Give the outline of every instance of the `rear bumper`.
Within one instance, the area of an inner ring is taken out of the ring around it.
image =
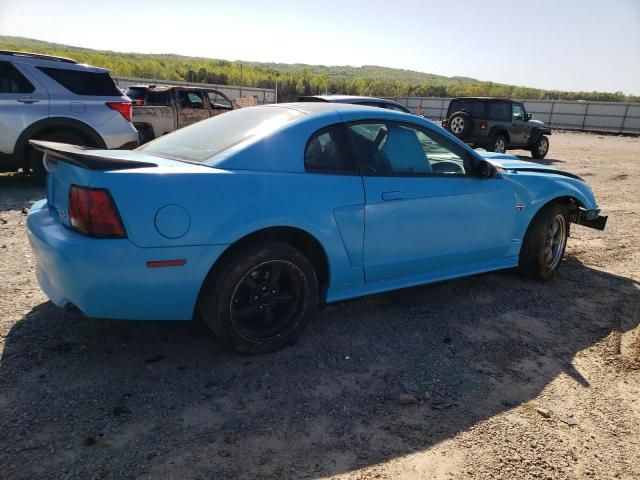
[[[73,305],[90,317],[139,320],[187,320],[192,318],[200,288],[210,268],[224,250],[226,245],[155,248],[140,248],[127,239],[97,239],[84,236],[64,226],[51,214],[47,202],[43,200],[35,203],[28,214],[28,236],[37,263],[37,278],[42,290],[55,304],[62,307]],[[176,267],[147,268],[146,261],[186,259],[185,265]]]

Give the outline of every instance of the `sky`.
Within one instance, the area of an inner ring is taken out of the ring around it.
[[[142,53],[169,53],[232,60],[333,65],[377,65],[451,76],[466,76],[489,81],[549,89],[581,91],[619,91],[640,96],[640,0],[482,0],[315,1],[291,0],[133,0],[124,2],[85,0],[0,0],[0,35],[19,36],[89,48]]]

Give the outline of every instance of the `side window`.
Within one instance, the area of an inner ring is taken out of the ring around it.
[[[197,91],[183,90],[178,91],[179,99],[180,104],[182,108],[200,109],[204,109],[204,103],[203,98],[201,92]]]
[[[505,102],[491,102],[489,105],[489,120],[496,121],[510,121],[510,116],[511,114],[509,104]]]
[[[0,93],[31,93],[36,89],[10,62],[4,61],[0,61]]]
[[[230,100],[225,96],[221,93],[217,91],[207,91],[208,97],[211,104],[213,108],[217,108],[230,109],[232,108],[232,104]]]
[[[71,69],[66,69],[46,67],[36,67],[41,71],[71,92],[77,95],[96,96],[114,96],[119,97],[123,95],[107,72],[99,72]]]
[[[464,175],[471,170],[470,165],[465,165],[464,154],[455,152],[446,142],[438,138],[437,134],[424,130],[417,130],[417,136],[422,145],[431,167],[433,174]]]
[[[432,133],[410,125],[391,122],[373,123],[352,124],[348,126],[349,137],[358,158],[364,170],[371,174],[381,176],[441,174],[465,174],[466,170],[464,158],[439,139]]]
[[[342,138],[342,133],[339,127],[335,126],[331,126],[320,130],[313,134],[307,143],[305,150],[304,158],[305,170],[312,172],[341,173],[352,173],[356,170],[348,158],[346,158]]]
[[[146,93],[145,105],[154,106],[171,106],[171,100],[170,91],[166,90],[152,91],[151,90]]]
[[[513,104],[512,107],[512,119],[515,120],[520,120],[524,121],[525,117],[524,107],[520,104]]]

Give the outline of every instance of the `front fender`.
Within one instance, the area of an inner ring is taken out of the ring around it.
[[[537,213],[547,204],[562,199],[574,199],[578,205],[586,210],[593,210],[598,208],[594,195],[588,185],[583,181],[567,177],[547,178],[537,175],[518,174],[509,176],[509,180],[513,181],[519,203],[525,206],[519,216],[516,227],[515,238],[522,240],[530,223]]]
[[[537,194],[531,203],[531,210],[539,211],[543,206],[556,199],[569,197],[577,200],[581,206],[587,210],[597,209],[597,205],[595,197],[590,188],[586,183],[579,180],[567,179],[562,178],[552,182]]]

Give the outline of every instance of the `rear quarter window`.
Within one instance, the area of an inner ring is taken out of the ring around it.
[[[118,89],[113,80],[107,72],[102,73],[86,71],[64,69],[45,67],[36,67],[40,70],[72,93],[79,95],[94,96],[114,96],[118,97],[122,96],[122,92]]]
[[[0,93],[32,93],[35,89],[33,85],[9,62],[1,61],[0,64]]]

